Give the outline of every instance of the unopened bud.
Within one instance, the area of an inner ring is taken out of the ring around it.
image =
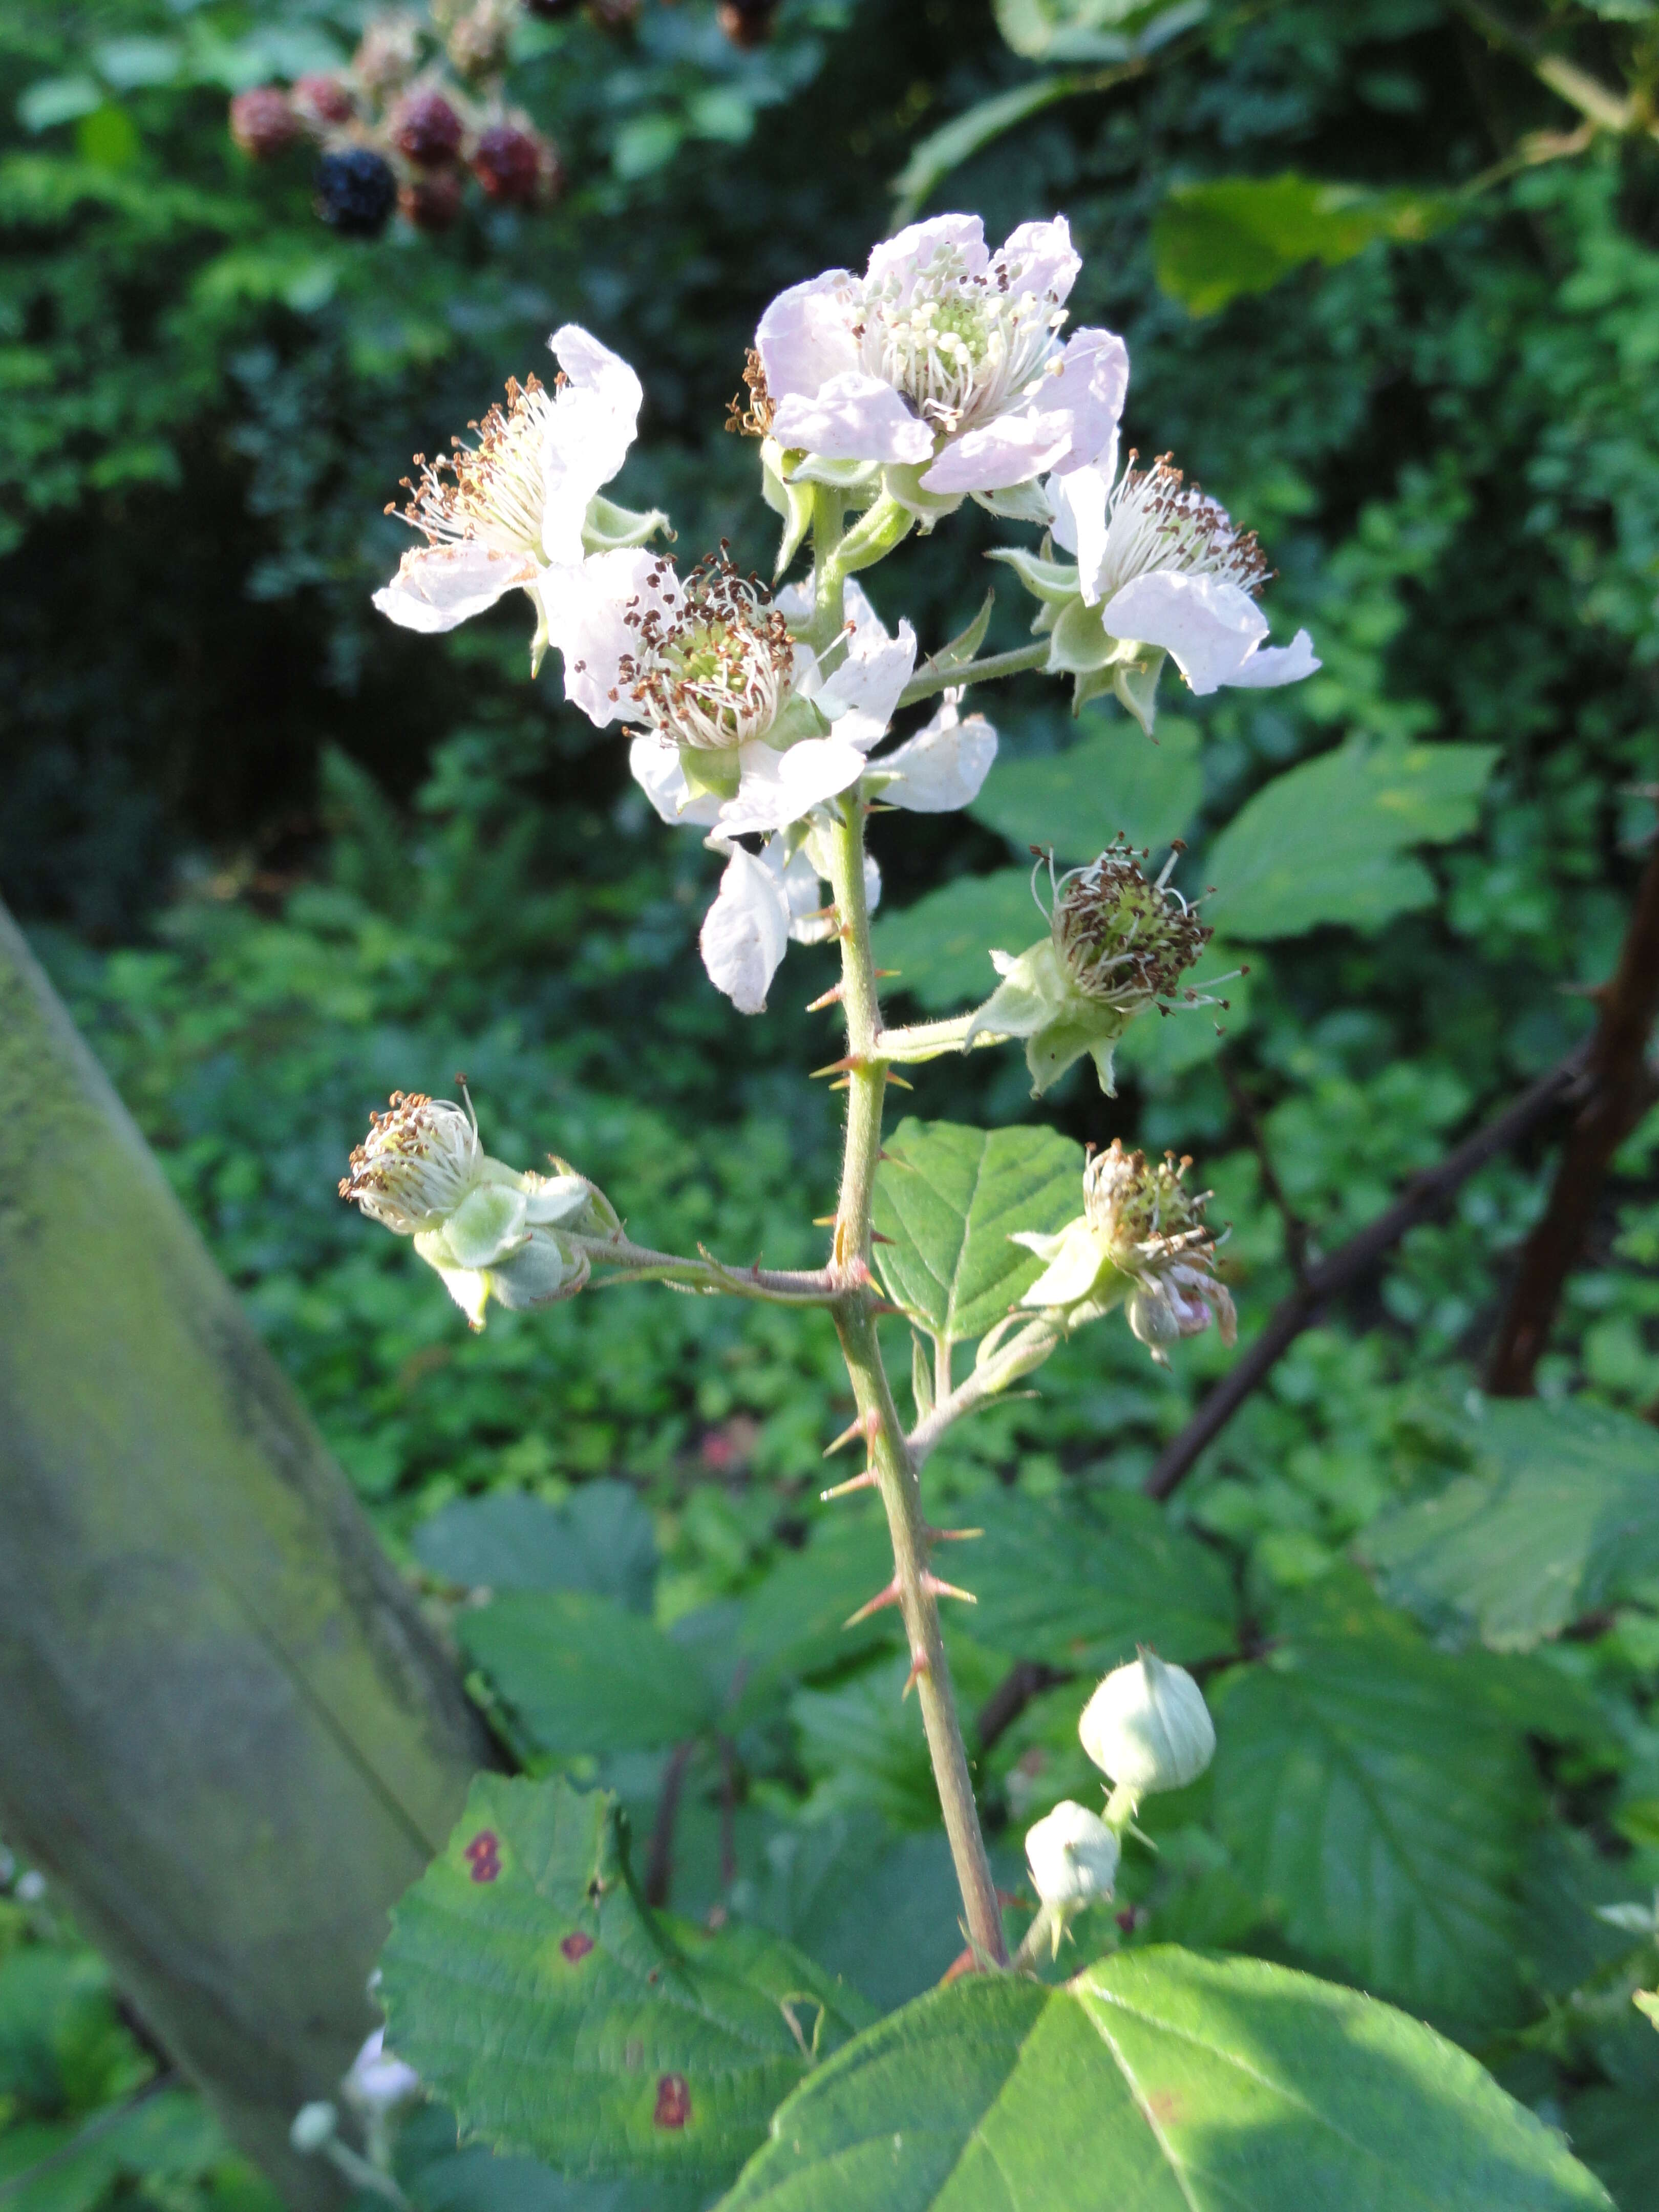
[[[1143,1796],[1183,1788],[1198,1778],[1210,1764],[1216,1744],[1215,1729],[1198,1684],[1182,1668],[1167,1664],[1143,1646],[1135,1660],[1112,1671],[1099,1685],[1083,1711],[1078,1730],[1085,1752],[1116,1786],[1114,1796],[1130,1808]]]
[[[1073,1801],[1064,1801],[1029,1830],[1024,1841],[1027,1861],[1038,1898],[1044,1905],[1061,1911],[1077,1908],[1096,1898],[1111,1896],[1121,1850],[1119,1837],[1098,1815]]]
[[[303,2154],[313,2154],[325,2148],[334,2138],[337,2127],[337,2112],[333,2104],[325,2100],[315,2100],[303,2105],[295,2114],[289,2129],[289,2140],[294,2149]]]

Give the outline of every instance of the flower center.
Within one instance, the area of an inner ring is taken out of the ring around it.
[[[453,1103],[419,1094],[392,1093],[387,1112],[372,1114],[369,1134],[350,1156],[349,1175],[338,1184],[340,1196],[359,1204],[363,1212],[402,1234],[414,1234],[435,1217],[447,1217],[462,1201],[476,1184],[482,1152],[471,1116]]]
[[[1268,580],[1266,561],[1255,532],[1237,532],[1224,510],[1162,456],[1144,471],[1133,466],[1137,456],[1132,449],[1124,473],[1111,494],[1101,578],[1101,597],[1106,599],[1139,575],[1157,570],[1218,575],[1256,595]]]
[[[622,657],[618,676],[647,721],[673,741],[707,750],[734,748],[771,730],[788,697],[794,653],[785,618],[757,579],[740,576],[723,548],[693,569],[677,594],[665,563],[650,580],[663,592],[664,608],[631,609],[623,619],[637,635],[637,651]]]
[[[896,271],[866,292],[856,331],[866,368],[905,394],[923,420],[948,434],[994,416],[1024,392],[1060,352],[1056,334],[1066,311],[1051,289],[1039,293],[1021,283],[1022,266],[999,258],[980,275],[968,276],[959,248],[945,244],[905,281]]]
[[[1148,883],[1127,843],[1114,843],[1096,861],[1061,879],[1051,921],[1055,945],[1073,982],[1087,997],[1130,1012],[1174,993],[1183,973],[1197,960],[1213,933],[1178,891],[1165,887],[1168,870],[1155,882]]]
[[[423,455],[414,456],[420,480],[403,480],[410,500],[402,510],[388,504],[434,545],[477,541],[493,551],[542,558],[544,495],[544,452],[555,399],[533,375],[522,386],[511,379],[507,386],[508,408],[492,407],[482,422],[469,425],[478,435],[473,447],[455,437],[453,454],[428,463]]]

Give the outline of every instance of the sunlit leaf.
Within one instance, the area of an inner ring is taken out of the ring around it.
[[[769,2140],[724,2201],[726,2212],[842,2212],[854,2204],[900,2212],[1090,2212],[1120,2204],[1144,2212],[1607,2212],[1609,2199],[1555,2133],[1505,2095],[1476,2061],[1415,2021],[1369,1998],[1255,1960],[1212,1960],[1168,1947],[1127,1952],[1090,1966],[1063,1989],[1009,1978],[972,1977],[927,1995],[860,2036],[793,2095],[774,2119]]]
[[[520,1591],[459,1616],[456,1631],[465,1650],[534,1739],[547,1752],[562,1754],[651,1749],[690,1738],[712,1723],[719,1709],[714,1686],[693,1657],[647,1620],[601,1595],[567,1589]]]
[[[891,1242],[877,1246],[877,1262],[889,1297],[931,1334],[957,1342],[978,1337],[997,1323],[1041,1271],[1042,1262],[1009,1238],[1015,1230],[1052,1231],[1081,1212],[1082,1148],[1047,1128],[1018,1127],[990,1131],[907,1118],[887,1140],[888,1158],[878,1172],[873,1217],[877,1229]]]
[[[521,1492],[502,1492],[454,1501],[417,1528],[412,1540],[416,1556],[428,1570],[458,1585],[495,1591],[574,1589],[596,1592],[639,1612],[650,1611],[658,1557],[651,1516],[632,1486],[620,1481],[599,1480],[584,1485],[556,1507]]]
[[[898,971],[894,988],[912,995],[926,1008],[939,1009],[988,997],[999,981],[988,955],[993,948],[1018,953],[1044,935],[1048,922],[1033,894],[1030,866],[982,875],[959,877],[900,912],[878,915],[872,932],[875,958],[883,968]]]
[[[1310,259],[1332,266],[1354,256],[1378,238],[1420,240],[1452,217],[1457,203],[1449,195],[1330,183],[1286,172],[1273,179],[1225,179],[1176,185],[1153,217],[1152,240],[1155,274],[1161,288],[1196,315],[1212,314],[1241,295],[1263,292]]]
[[[1161,848],[1188,830],[1203,796],[1199,732],[1195,724],[1172,717],[1160,721],[1156,744],[1125,718],[1060,752],[998,762],[969,811],[982,823],[1006,837],[1022,856],[1032,847],[1053,846],[1058,863],[1070,865],[1091,860],[1120,833],[1136,847]]]

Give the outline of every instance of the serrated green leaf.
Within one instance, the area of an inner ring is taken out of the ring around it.
[[[983,1540],[974,1547],[971,1577],[979,1602],[971,1624],[975,1638],[1017,1656],[1059,1666],[1101,1671],[1133,1656],[1137,1643],[1152,1645],[1164,1659],[1188,1662],[1231,1651],[1238,1641],[1234,1594],[1226,1565],[1212,1549],[1170,1526],[1165,1516],[1146,1500],[1123,1492],[1078,1500],[1036,1500],[1017,1490],[999,1501]]]
[[[704,2212],[711,2200],[708,2183],[634,2177],[570,2179],[537,2160],[495,2155],[481,2144],[459,2145],[455,2116],[442,2106],[427,2100],[403,2113],[395,2135],[393,2177],[420,2212]]]
[[[1119,1954],[1058,1990],[1011,1978],[971,1978],[927,1995],[860,2037],[791,2097],[775,2118],[770,2138],[723,2203],[724,2212],[836,2212],[867,2205],[888,2212],[1086,2212],[1132,2204],[1137,2212],[1608,2212],[1609,2199],[1557,2135],[1506,2096],[1474,2060],[1416,2021],[1371,1999],[1257,1960],[1217,1960],[1163,1947]]]
[[[1348,1972],[1362,1984],[1458,2026],[1484,2026],[1511,2018],[1516,2000],[1519,1922],[1515,1892],[1528,1831],[1542,1808],[1519,1713],[1490,1690],[1489,1654],[1475,1668],[1428,1648],[1402,1620],[1380,1607],[1358,1577],[1338,1571],[1306,1595],[1269,1662],[1231,1678],[1218,1695],[1213,1790],[1217,1823],[1239,1870],[1303,1954]]]
[[[712,1724],[719,1708],[714,1687],[690,1655],[641,1616],[590,1591],[520,1591],[459,1616],[456,1631],[464,1649],[541,1747],[559,1755],[652,1749],[685,1740]]]
[[[844,1624],[887,1581],[892,1571],[891,1540],[880,1508],[859,1513],[844,1504],[835,1508],[835,1518],[818,1527],[805,1551],[786,1553],[762,1580],[744,1594],[739,1642],[746,1666],[743,1696],[745,1707],[782,1681],[807,1680],[817,1672],[841,1666],[894,1636],[893,1615],[879,1613],[851,1631]]]
[[[998,763],[969,811],[979,821],[1007,838],[1018,852],[1052,845],[1061,866],[1090,861],[1120,833],[1138,847],[1164,847],[1188,830],[1202,799],[1199,728],[1187,720],[1168,717],[1160,722],[1156,744],[1124,720],[1060,752]]]
[[[1439,1496],[1408,1506],[1366,1529],[1362,1544],[1367,1559],[1382,1572],[1390,1596],[1435,1624],[1473,1626],[1492,1650],[1525,1650],[1659,1572],[1659,1437],[1650,1425],[1614,1412],[1584,1405],[1489,1401],[1473,1432],[1489,1467],[1454,1481]]]
[[[954,1343],[975,1339],[995,1325],[1041,1272],[1042,1262],[1008,1239],[1015,1230],[1054,1231],[1081,1212],[1081,1147],[1049,1130],[1029,1127],[987,1131],[947,1123],[905,1120],[887,1140],[888,1157],[878,1175],[873,1217],[877,1230],[891,1242],[876,1247],[878,1266],[889,1297],[924,1328]]]
[[[1451,217],[1458,204],[1450,195],[1401,191],[1379,191],[1364,186],[1329,183],[1288,172],[1272,179],[1224,179],[1176,185],[1154,216],[1152,234],[1155,276],[1161,289],[1198,317],[1215,313],[1237,296],[1265,291],[1297,267],[1315,259],[1328,267],[1350,258],[1380,237],[1411,241],[1425,237]]]
[[[993,947],[1018,953],[1040,939],[1048,927],[1046,918],[1033,896],[1031,869],[1028,866],[956,878],[900,912],[878,915],[872,928],[872,946],[877,964],[898,972],[897,989],[915,997],[926,1008],[939,1009],[988,997],[999,981],[988,957]]]
[[[389,2039],[434,2094],[453,2106],[463,2132],[502,2151],[542,2158],[567,2174],[640,2174],[717,2180],[731,2173],[759,2140],[779,2100],[821,2058],[870,2016],[864,2002],[775,1936],[733,1926],[714,1935],[647,1913],[633,1889],[611,1798],[554,1782],[479,1776],[447,1848],[396,1909],[381,1966]]]
[[[1659,2212],[1659,2130],[1655,2127],[1653,2099],[1650,2092],[1595,2086],[1572,2098],[1566,2107],[1565,2124],[1576,2152],[1613,2193],[1620,2212]]]
[[[1375,929],[1396,914],[1432,902],[1436,887],[1425,869],[1403,852],[1412,843],[1450,842],[1468,833],[1477,819],[1480,797],[1498,755],[1496,747],[1387,741],[1373,746],[1356,739],[1287,771],[1255,795],[1218,839],[1205,864],[1218,889],[1204,909],[1231,937],[1290,937],[1325,923]]]
[[[455,1501],[416,1528],[412,1541],[416,1556],[427,1569],[454,1583],[502,1592],[526,1589],[585,1589],[611,1597],[636,1612],[650,1611],[657,1562],[654,1532],[649,1513],[630,1485],[601,1480],[583,1486],[557,1507],[521,1492],[503,1492]]]

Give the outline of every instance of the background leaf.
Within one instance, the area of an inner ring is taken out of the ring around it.
[[[975,1638],[1015,1656],[1059,1666],[1100,1671],[1133,1656],[1137,1642],[1152,1645],[1165,1659],[1189,1662],[1231,1650],[1237,1643],[1236,1601],[1226,1565],[1212,1549],[1170,1527],[1167,1516],[1137,1495],[1115,1491],[1087,1498],[1037,1500],[1017,1491],[998,1499],[983,1541],[975,1547],[969,1577],[980,1601],[971,1627]]]
[[[1213,313],[1238,295],[1265,291],[1293,270],[1313,259],[1330,267],[1352,258],[1378,238],[1418,240],[1452,217],[1458,204],[1451,195],[1407,191],[1378,191],[1364,186],[1324,182],[1287,171],[1271,179],[1224,179],[1175,185],[1158,210],[1152,225],[1153,265],[1158,286],[1197,317]]]
[[[1498,755],[1495,747],[1457,744],[1414,745],[1391,739],[1371,746],[1358,738],[1279,776],[1253,797],[1215,842],[1206,860],[1206,873],[1218,887],[1204,908],[1230,935],[1244,938],[1291,936],[1325,923],[1373,929],[1396,914],[1432,902],[1436,887],[1425,867],[1404,852],[1413,843],[1448,842],[1466,836],[1477,821],[1480,798]]]
[[[416,1558],[432,1572],[453,1583],[498,1591],[572,1589],[598,1592],[637,1612],[650,1612],[658,1559],[651,1516],[635,1491],[627,1483],[601,1479],[585,1485],[556,1506],[521,1492],[504,1491],[449,1504],[416,1529],[412,1541]]]
[[[695,1658],[648,1621],[603,1597],[582,1590],[520,1591],[459,1616],[456,1630],[464,1649],[542,1748],[555,1754],[646,1750],[682,1741],[711,1725],[720,1708],[714,1687]]]
[[[1081,1212],[1082,1148],[1047,1128],[1019,1127],[988,1131],[907,1118],[887,1141],[888,1159],[878,1170],[873,1217],[877,1229],[892,1242],[876,1247],[877,1263],[889,1296],[925,1328],[955,1343],[977,1338],[995,1324],[1041,1272],[1042,1261],[1008,1239],[1013,1230],[1054,1231]]]
[[[1382,1573],[1389,1596],[1437,1625],[1471,1626],[1494,1650],[1527,1650],[1613,1599],[1631,1595],[1659,1576],[1659,1435],[1647,1424],[1593,1405],[1494,1401],[1486,1403],[1475,1434],[1490,1468],[1454,1481],[1437,1497],[1415,1503],[1373,1525],[1364,1536],[1364,1556]]]
[[[1168,1948],[1127,1952],[1088,1967],[1063,1990],[1008,1978],[970,1978],[927,1996],[860,2037],[791,2098],[724,2206],[732,2212],[831,2212],[867,2203],[890,2212],[1002,2212],[1013,2204],[1068,2212],[1129,2203],[1150,2212],[1606,2212],[1610,2200],[1553,2132],[1502,2093],[1476,2062],[1417,2022],[1368,1998],[1259,1961],[1210,1960]]]
[[[1336,1571],[1303,1598],[1269,1662],[1233,1676],[1217,1696],[1216,1822],[1240,1869],[1299,1952],[1413,2008],[1454,2022],[1512,2015],[1517,1993],[1516,1887],[1528,1832],[1543,1808],[1517,1712],[1486,1694],[1492,1660],[1474,1668],[1427,1648],[1401,1620],[1382,1609],[1358,1577]]]
[[[901,911],[878,916],[872,929],[873,954],[878,965],[898,971],[897,989],[915,997],[925,1008],[941,1009],[988,997],[999,981],[988,956],[992,947],[1018,953],[1037,941],[1047,931],[1047,919],[1033,894],[1030,864],[984,875],[960,876]]]
[[[809,2066],[785,2006],[822,2052],[834,2049],[869,2014],[860,2001],[781,1941],[757,1929],[726,1929],[716,1936],[647,1914],[634,1893],[619,1841],[613,1800],[564,1784],[480,1776],[447,1848],[397,1908],[382,1966],[389,2039],[433,2093],[453,2106],[462,2130],[501,2150],[543,2158],[565,2172],[720,2179],[754,2147],[779,2100]]]
[[[1188,830],[1203,796],[1200,732],[1190,720],[1161,717],[1156,744],[1125,719],[1060,751],[998,762],[969,811],[977,820],[1007,838],[1019,854],[1051,844],[1060,866],[1086,863],[1121,833],[1136,847],[1162,848]]]

